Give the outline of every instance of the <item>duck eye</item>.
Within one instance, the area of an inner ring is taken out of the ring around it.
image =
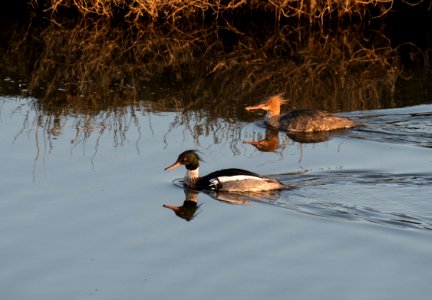
[[[181,161],[185,162],[189,159],[186,157],[185,157],[181,159],[183,160]]]

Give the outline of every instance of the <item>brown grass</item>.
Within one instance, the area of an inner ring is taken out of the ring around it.
[[[106,1],[102,0],[60,0],[42,1],[30,0],[35,8],[44,3],[48,2],[49,8],[45,10],[53,15],[60,11],[75,9],[82,16],[95,16],[107,18],[116,18],[121,17],[130,22],[140,23],[143,19],[152,22],[167,22],[174,23],[202,19],[204,15],[215,19],[231,14],[242,14],[248,10],[267,13],[274,16],[275,21],[279,22],[281,18],[294,17],[307,19],[311,22],[323,22],[327,18],[358,17],[356,18],[370,17],[372,13],[376,16],[384,16],[392,7],[395,0],[357,0],[345,1],[329,0],[325,1],[311,0],[219,0],[215,1],[205,0],[177,0],[173,1],[159,0],[137,0],[133,1],[121,0]]]

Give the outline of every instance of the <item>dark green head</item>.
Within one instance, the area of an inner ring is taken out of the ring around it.
[[[166,168],[165,167],[165,171],[184,165],[188,170],[194,170],[198,168],[199,166],[199,161],[201,161],[201,159],[197,153],[196,150],[189,150],[182,152],[178,157],[176,162],[170,166]]]

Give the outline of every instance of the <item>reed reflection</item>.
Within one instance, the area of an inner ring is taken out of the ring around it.
[[[311,31],[301,27],[285,26],[257,38],[244,30],[215,25],[192,28],[186,32],[137,27],[132,30],[114,27],[107,22],[86,20],[72,25],[53,24],[43,27],[13,27],[3,41],[4,47],[0,48],[0,73],[20,79],[20,87],[9,88],[11,82],[0,81],[0,93],[21,95],[24,91],[35,98],[29,98],[38,116],[37,126],[49,130],[50,137],[57,139],[62,138],[66,120],[71,116],[77,124],[75,143],[83,142],[92,135],[97,137],[112,131],[115,145],[121,145],[129,129],[134,125],[139,126],[137,113],[177,112],[170,128],[183,128],[198,144],[202,136],[212,136],[215,144],[228,142],[231,150],[238,154],[241,141],[241,122],[252,122],[254,117],[242,108],[255,103],[246,103],[245,99],[258,99],[272,91],[282,91],[290,100],[293,107],[324,110],[334,112],[403,106],[401,99],[414,99],[420,103],[430,100],[429,89],[419,88],[430,84],[430,70],[409,74],[403,67],[398,50],[382,32],[377,31],[366,36],[362,28],[337,29],[327,32]],[[262,149],[276,149],[269,135],[268,145],[255,144]],[[412,57],[421,58],[422,50],[412,47]],[[221,33],[231,29],[234,37],[228,41]],[[296,134],[291,136],[294,140],[305,139]],[[429,65],[419,61],[423,67]]]
[[[112,27],[108,22],[84,20],[73,26],[57,24],[40,29],[12,28],[13,32],[7,41],[6,50],[0,61],[2,73],[16,74],[27,79],[29,93],[35,96],[41,104],[50,102],[61,106],[84,110],[92,109],[102,111],[106,106],[123,104],[140,99],[154,99],[153,104],[164,110],[187,108],[188,112],[206,108],[212,117],[230,118],[241,110],[235,106],[246,99],[260,98],[270,91],[285,92],[294,107],[323,109],[329,111],[345,111],[398,105],[394,97],[397,88],[396,81],[401,78],[403,69],[397,51],[386,36],[379,32],[365,34],[362,28],[338,29],[332,32],[310,31],[302,27],[284,26],[263,36],[258,40],[236,28],[231,29],[238,34],[229,41],[224,40],[226,27],[211,26],[195,28],[187,32],[177,31],[166,31],[151,27],[128,29]],[[37,42],[29,37],[29,33],[40,38]],[[31,55],[24,55],[31,48]]]

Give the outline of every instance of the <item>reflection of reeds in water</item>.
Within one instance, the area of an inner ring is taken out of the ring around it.
[[[299,32],[290,27],[285,27],[262,42],[245,35],[241,36],[231,52],[226,52],[218,35],[220,28],[214,28],[188,33],[174,32],[164,33],[151,28],[133,33],[111,28],[106,23],[92,23],[92,25],[78,26],[71,29],[49,27],[41,33],[43,47],[30,79],[30,90],[42,100],[47,99],[52,102],[54,98],[73,107],[91,106],[98,110],[113,98],[134,99],[145,96],[146,91],[139,88],[147,82],[163,81],[165,85],[176,84],[179,90],[170,89],[172,104],[176,98],[178,105],[188,110],[195,110],[212,105],[213,115],[223,117],[228,107],[247,96],[249,101],[254,101],[256,97],[284,91],[294,106],[323,108],[333,111],[359,109],[382,106],[383,99],[391,99],[400,70],[397,53],[390,47],[389,41],[375,37],[375,44],[368,43],[362,34],[349,30],[323,36],[319,33]],[[58,88],[67,90],[63,97],[58,95]],[[37,90],[42,86],[44,91]]]
[[[105,114],[105,123],[110,117],[121,123],[121,115],[130,113],[124,107],[133,106],[145,111],[179,111],[179,116],[174,125],[185,125],[195,137],[217,131],[219,117],[228,121],[223,131],[232,130],[236,120],[252,120],[242,111],[246,103],[253,103],[262,96],[284,91],[294,107],[315,108],[333,111],[343,111],[396,106],[394,99],[396,84],[402,69],[397,53],[384,36],[374,33],[373,38],[364,36],[360,29],[343,30],[328,33],[308,31],[288,26],[284,26],[271,35],[257,37],[248,33],[243,33],[231,27],[191,28],[185,32],[175,29],[163,30],[153,27],[120,29],[102,21],[83,21],[75,26],[50,25],[38,33],[38,39],[26,32],[16,36],[10,41],[9,50],[0,63],[8,67],[4,72],[27,76],[30,93],[36,97],[36,106],[41,115],[49,116],[51,122],[70,114],[78,115],[91,123],[92,116]],[[228,45],[222,33],[228,31],[235,37]],[[26,57],[20,53],[32,48],[31,56]],[[14,65],[4,63],[12,59],[18,62]],[[52,127],[61,126],[62,122],[57,121]],[[92,133],[92,124],[86,127]],[[219,131],[219,137],[228,136]]]

